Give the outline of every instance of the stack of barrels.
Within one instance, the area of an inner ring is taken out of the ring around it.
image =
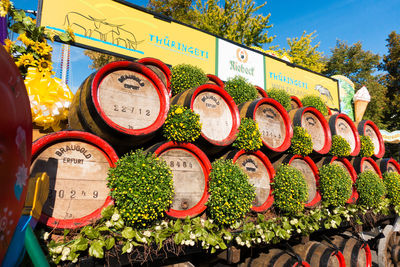
[[[381,175],[381,171],[400,171],[400,166],[394,159],[381,159],[384,153],[383,141],[378,128],[372,121],[353,122],[347,115],[339,113],[325,117],[314,107],[303,107],[298,98],[292,96],[292,110],[288,111],[277,101],[268,97],[263,89],[258,86],[259,98],[237,106],[230,95],[225,91],[223,82],[214,75],[208,75],[209,82],[171,97],[170,83],[171,71],[162,61],[146,57],[136,62],[121,61],[108,64],[88,77],[82,84],[74,97],[69,116],[69,130],[53,133],[36,140],[33,145],[32,177],[35,173],[46,171],[50,177],[50,196],[44,207],[42,221],[51,227],[64,228],[75,228],[91,223],[100,217],[100,210],[111,203],[106,181],[108,168],[114,166],[119,157],[130,150],[143,147],[156,154],[167,162],[173,173],[175,196],[168,215],[175,218],[198,215],[205,211],[208,197],[208,182],[211,165],[210,161],[220,157],[231,159],[247,173],[256,190],[256,198],[252,210],[256,212],[264,212],[273,205],[272,184],[276,168],[280,163],[287,163],[298,169],[304,174],[308,186],[309,198],[305,206],[312,207],[320,202],[321,196],[318,190],[318,166],[332,162],[343,167],[355,181],[359,172],[369,169]],[[160,131],[165,121],[171,104],[179,104],[189,108],[199,115],[202,126],[201,137],[194,144],[169,142],[162,139]],[[239,151],[232,148],[242,118],[251,118],[258,123],[263,146],[260,150],[252,152]],[[304,127],[310,134],[313,142],[313,154],[309,157],[288,154],[294,126]],[[350,158],[328,157],[332,138],[336,134],[344,137],[351,146]],[[370,158],[357,158],[360,148],[360,134],[370,136],[375,146],[374,156]],[[358,199],[355,188],[348,202],[353,203]],[[331,250],[329,254],[333,261],[339,260]]]

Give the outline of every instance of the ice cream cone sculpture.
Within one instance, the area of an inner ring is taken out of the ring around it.
[[[364,86],[361,87],[355,94],[353,98],[354,104],[355,117],[355,121],[357,122],[361,121],[366,110],[367,106],[370,101],[371,98],[369,93],[366,87]]]

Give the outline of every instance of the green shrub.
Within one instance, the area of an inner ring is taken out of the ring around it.
[[[351,178],[349,174],[342,166],[335,164],[331,163],[323,166],[320,168],[319,173],[320,178],[319,182],[319,186],[322,197],[325,204],[333,206],[340,206],[344,205],[351,195],[352,191],[352,182]]]
[[[228,79],[225,83],[225,89],[232,97],[237,105],[239,105],[245,102],[253,100],[257,98],[257,89],[244,78],[240,76],[236,76],[233,78]]]
[[[193,110],[179,105],[171,105],[168,115],[163,127],[163,135],[166,139],[170,141],[183,142],[194,142],[200,135],[202,126],[200,122],[200,115],[196,114]]]
[[[279,167],[274,178],[273,187],[274,205],[284,212],[291,214],[296,214],[304,209],[304,204],[308,199],[308,191],[306,182],[301,172],[295,168],[289,165],[284,164]]]
[[[180,64],[173,67],[171,71],[171,88],[173,95],[175,95],[192,88],[195,88],[207,82],[209,80],[203,70],[196,66],[188,64]]]
[[[312,137],[311,136],[307,131],[306,129],[299,126],[295,126],[293,129],[293,136],[291,140],[290,154],[291,153],[296,155],[300,155],[305,156],[311,153],[313,149]]]
[[[272,89],[267,90],[267,93],[268,97],[272,98],[279,102],[286,110],[290,110],[291,108],[291,100],[290,96],[285,90],[272,88]]]
[[[342,136],[338,135],[334,135],[332,138],[332,142],[330,151],[328,152],[332,155],[338,157],[346,157],[350,155],[351,149],[350,145]]]
[[[241,123],[239,128],[239,132],[236,139],[233,144],[233,146],[241,150],[250,151],[254,151],[259,149],[262,145],[261,133],[260,133],[258,125],[253,119],[249,118],[245,118],[241,120]]]
[[[387,196],[390,200],[393,206],[399,206],[400,204],[400,175],[396,172],[385,172],[383,175],[384,182],[387,193]]]
[[[210,197],[206,205],[211,218],[217,223],[223,225],[232,225],[238,221],[241,221],[250,209],[255,198],[255,188],[249,183],[247,174],[244,173],[242,169],[230,160],[225,160],[219,159],[212,163],[212,169],[210,175],[209,189]]]
[[[356,187],[359,194],[359,199],[360,203],[369,207],[377,207],[384,197],[386,192],[385,187],[383,182],[376,173],[370,170],[367,170],[358,175],[358,178],[356,182]]]
[[[361,143],[359,155],[361,157],[371,157],[374,153],[374,145],[370,137],[369,136],[361,135],[360,138]]]
[[[124,220],[127,225],[139,227],[144,227],[150,224],[154,221],[164,216],[164,213],[171,205],[174,192],[173,187],[172,172],[164,161],[160,160],[153,154],[144,152],[140,149],[134,152],[130,152],[118,160],[115,167],[109,169],[108,176],[108,186],[111,190],[110,196],[115,200],[115,204]]]
[[[326,105],[319,96],[309,95],[302,98],[301,101],[304,107],[309,106],[313,107],[320,111],[324,116],[328,116],[328,109]]]

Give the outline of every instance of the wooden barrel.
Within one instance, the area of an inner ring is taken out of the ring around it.
[[[153,71],[140,63],[125,61],[120,61],[108,64],[88,77],[82,84],[74,97],[70,110],[69,117],[69,126],[73,129],[81,129],[95,134],[104,139],[117,148],[120,147],[131,147],[147,141],[153,137],[163,124],[167,116],[169,108],[169,98],[168,93],[163,83]]]
[[[171,104],[179,104],[190,108],[196,113],[200,115],[200,121],[202,124],[201,137],[198,143],[202,149],[206,149],[207,153],[214,154],[222,150],[235,141],[240,123],[239,111],[232,97],[223,89],[217,85],[209,84],[205,84],[178,94],[171,99]]]
[[[32,137],[32,120],[31,109],[27,92],[21,75],[13,60],[0,44],[0,64],[1,68],[0,75],[0,159],[0,220],[0,266],[5,256],[21,215],[27,193],[28,183],[29,167],[31,159]],[[17,259],[7,259],[17,261]]]
[[[179,218],[184,218],[188,216],[192,217],[201,214],[206,208],[205,204],[207,201],[209,196],[208,189],[208,181],[211,168],[211,164],[205,153],[196,146],[190,143],[176,143],[171,141],[156,144],[147,150],[153,152],[162,159],[166,161],[168,165],[172,170],[173,175],[174,191],[175,193],[171,208],[166,212],[170,217]]]
[[[358,132],[354,123],[349,116],[343,113],[339,113],[334,115],[333,115],[328,118],[328,122],[332,135],[338,135],[342,137],[349,143],[350,147],[350,156],[357,156],[359,153],[361,144],[360,143],[360,138]]]
[[[329,152],[331,145],[331,132],[328,124],[325,118],[322,113],[313,107],[307,106],[309,107],[303,107],[298,109],[294,109],[289,112],[289,117],[291,118],[293,126],[299,126],[305,128],[312,138],[313,146],[313,151],[319,154],[326,154]]]
[[[259,86],[255,86],[255,87],[257,90],[257,98],[263,98],[268,97],[268,96],[265,90]]]
[[[311,265],[307,261],[303,260],[292,253],[284,250],[278,249],[269,249],[267,253],[262,253],[255,258],[249,258],[243,263],[238,266],[261,267],[276,267],[280,266],[289,267],[298,267],[302,266],[304,267],[308,267]]]
[[[171,81],[171,71],[167,65],[161,61],[157,59],[149,57],[144,58],[140,59],[136,62],[143,64],[149,68],[158,76],[165,86],[168,92],[169,97],[173,96],[172,95],[172,92],[170,88]]]
[[[373,157],[378,158],[382,158],[385,153],[385,148],[383,139],[379,129],[374,122],[373,122],[369,120],[363,120],[358,123],[357,128],[358,131],[360,135],[365,135],[370,137],[374,145],[374,152]]]
[[[263,212],[272,206],[273,202],[273,198],[271,184],[273,182],[273,178],[275,174],[275,171],[271,163],[266,155],[259,150],[252,152],[246,152],[243,150],[233,150],[224,155],[224,158],[231,159],[249,176],[249,181],[255,188],[256,196],[255,200],[253,204],[252,210],[256,212]]]
[[[207,74],[208,82],[206,83],[214,84],[224,89],[225,86],[223,81],[218,77],[215,75],[211,74]]]
[[[296,109],[303,107],[303,105],[299,98],[295,96],[290,96],[291,100],[291,110]]]
[[[100,217],[102,209],[112,203],[107,184],[108,171],[109,167],[114,167],[118,157],[112,147],[106,142],[100,138],[90,133],[78,131],[59,131],[40,138],[33,143],[31,173],[32,178],[39,172],[47,172],[50,181],[49,194],[48,199],[44,205],[42,213],[41,221],[50,227],[59,228],[76,228],[92,223]]]
[[[299,244],[293,247],[293,250],[303,258],[307,262],[312,266],[325,267],[346,267],[345,260],[341,251],[337,251],[332,247],[319,242],[314,241],[310,241],[304,244]]]
[[[400,173],[400,165],[397,161],[392,158],[381,158],[383,159],[378,159],[376,162],[378,165],[382,173],[389,172],[395,172]]]
[[[354,168],[357,173],[360,173],[366,170],[370,170],[378,174],[381,179],[382,179],[382,174],[380,169],[378,165],[372,158],[366,157],[357,157],[351,160],[352,163]]]
[[[271,98],[263,98],[250,101],[244,103],[239,106],[240,114],[241,118],[247,117],[253,119],[258,123],[262,141],[265,147],[274,152],[283,152],[289,148],[291,143],[290,141],[293,135],[293,132],[288,114],[284,107],[277,101]]]
[[[276,170],[282,164],[288,164],[301,171],[304,177],[307,184],[309,197],[304,207],[313,207],[321,201],[321,195],[318,189],[319,184],[318,183],[319,179],[318,168],[314,162],[309,156],[303,157],[299,155],[292,155],[284,155],[274,161],[273,165]]]
[[[367,244],[350,235],[344,234],[332,236],[330,238],[332,243],[338,247],[342,253],[344,257],[346,266],[351,267],[372,267],[372,260],[370,248]],[[322,241],[322,243],[327,244],[327,241]]]

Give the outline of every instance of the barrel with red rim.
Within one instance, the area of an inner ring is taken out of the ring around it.
[[[259,86],[255,86],[255,87],[257,90],[257,98],[263,98],[268,97],[267,93],[264,89]]]
[[[297,109],[303,107],[303,105],[299,98],[295,96],[290,96],[291,100],[291,110],[293,109]]]
[[[342,253],[335,248],[326,244],[315,241],[309,241],[304,244],[299,244],[293,247],[294,252],[295,252],[302,258],[312,266],[325,267],[333,267],[331,266],[346,267],[345,259]]]
[[[339,113],[334,115],[333,115],[328,118],[328,122],[332,135],[338,135],[342,137],[349,143],[350,147],[350,156],[357,156],[359,153],[361,144],[360,143],[360,138],[358,132],[354,123],[349,116],[343,113]]]
[[[225,90],[218,86],[213,84],[205,84],[196,88],[185,91],[175,96],[171,100],[171,104],[179,104],[190,108],[196,113],[200,115],[200,121],[202,124],[201,136],[199,144],[203,149],[206,149],[207,153],[212,154],[219,152],[235,141],[240,123],[239,111],[233,99]]]
[[[380,169],[378,165],[372,158],[368,157],[357,157],[352,160],[352,162],[353,166],[357,173],[360,173],[364,171],[369,170],[374,172],[378,174],[381,179],[382,179],[382,174]]]
[[[159,157],[166,161],[167,165],[172,169],[174,188],[174,193],[175,193],[171,208],[167,211],[167,215],[176,218],[184,218],[188,216],[192,217],[201,214],[206,208],[205,204],[207,201],[209,196],[208,189],[208,183],[211,167],[211,163],[203,151],[196,146],[190,143],[178,143],[171,141],[167,142],[156,144],[147,150],[153,152]]]
[[[256,197],[252,207],[252,210],[256,212],[263,212],[272,206],[273,202],[273,198],[271,184],[273,182],[273,178],[275,174],[275,171],[270,161],[266,155],[259,150],[251,152],[247,152],[243,150],[234,150],[227,153],[224,157],[230,159],[240,167],[249,177],[249,181],[255,188]]]
[[[108,169],[115,166],[118,156],[112,147],[104,140],[90,133],[78,131],[59,131],[40,138],[33,143],[32,153],[31,178],[40,172],[46,172],[49,176],[50,183],[49,196],[43,207],[42,215],[40,220],[50,227],[59,228],[77,228],[94,222],[101,217],[101,209],[113,203],[107,186]]]
[[[331,145],[331,132],[328,124],[325,118],[320,111],[313,107],[307,106],[309,107],[303,107],[298,109],[294,109],[289,111],[289,115],[292,121],[293,126],[299,126],[305,128],[312,138],[313,146],[313,151],[319,154],[326,154],[329,152]]]
[[[378,127],[377,127],[375,123],[369,120],[363,120],[358,123],[357,128],[358,131],[360,135],[365,135],[370,137],[374,145],[374,152],[373,157],[378,158],[382,158],[385,153],[385,148],[383,139]]]
[[[400,173],[400,165],[397,161],[392,158],[381,158],[383,159],[378,159],[376,162],[380,168],[380,169],[382,173],[389,172],[395,172]]]
[[[170,87],[171,81],[170,83],[171,77],[171,71],[169,67],[164,63],[160,60],[154,58],[148,57],[144,58],[140,58],[137,62],[145,65],[153,71],[161,80],[165,86],[168,92],[169,98],[170,96],[171,98],[172,94]]]
[[[218,77],[215,75],[211,74],[207,74],[208,82],[206,83],[214,84],[224,89],[225,86],[223,81]]]
[[[250,101],[244,103],[239,106],[241,118],[247,117],[252,119],[258,123],[260,134],[261,132],[261,138],[264,146],[270,150],[276,152],[283,152],[289,148],[291,143],[290,141],[293,135],[290,119],[286,110],[279,102],[271,98],[263,98]]]
[[[154,137],[166,119],[169,108],[169,97],[166,88],[160,79],[153,71],[142,64],[134,62],[124,61],[118,61],[106,65],[99,70],[88,77],[81,86],[74,97],[70,110],[69,117],[69,122],[70,128],[77,129],[82,129],[95,134],[106,140],[117,148],[120,147],[131,147],[147,141]]]
[[[310,267],[310,264],[299,256],[290,251],[286,251],[281,249],[273,248],[264,253],[260,253],[257,257],[247,258],[242,266],[252,266],[256,267],[261,266],[276,266],[299,267],[301,266],[306,267]]]

